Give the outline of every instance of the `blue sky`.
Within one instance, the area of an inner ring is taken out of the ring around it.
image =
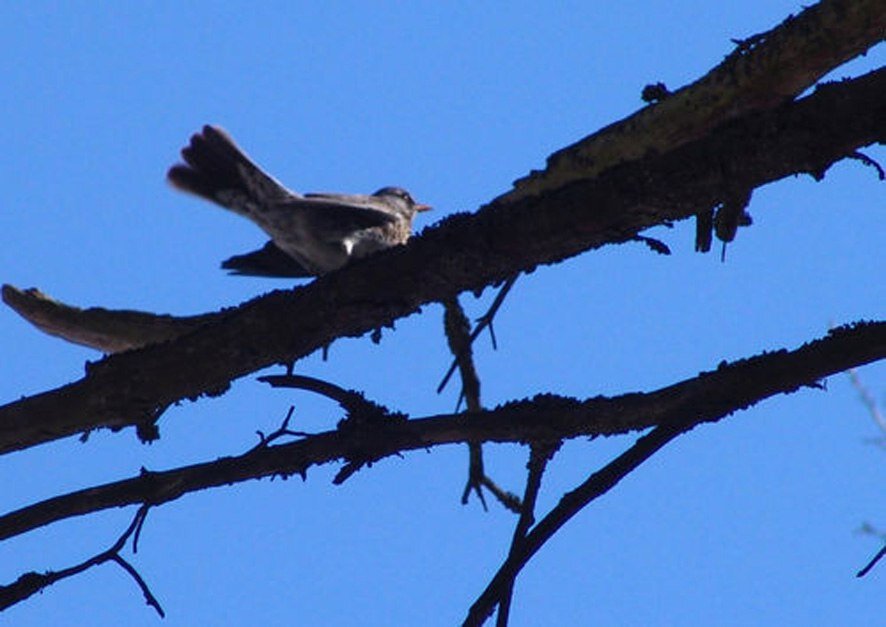
[[[642,86],[660,80],[674,89],[702,75],[731,51],[730,39],[766,30],[800,7],[794,2],[651,2],[558,4],[318,3],[7,3],[0,11],[4,203],[0,216],[0,281],[40,289],[69,303],[187,314],[219,309],[288,283],[229,277],[217,268],[221,260],[264,243],[262,234],[246,221],[168,188],[162,176],[192,132],[208,121],[222,125],[263,165],[296,190],[366,192],[395,183],[436,208],[418,228],[453,212],[475,210],[559,148],[639,108]],[[827,392],[803,391],[692,432],[672,445],[571,523],[525,570],[517,584],[512,624],[727,625],[768,624],[871,624],[882,615],[883,567],[859,582],[852,575],[879,547],[854,531],[865,521],[885,527],[884,452],[865,442],[879,434],[844,376],[830,378]],[[817,338],[832,323],[884,315],[883,188],[870,168],[843,162],[820,185],[803,176],[757,190],[750,209],[756,223],[729,248],[727,262],[693,252],[693,225],[653,230],[675,253],[663,258],[638,245],[608,247],[521,278],[497,319],[498,352],[480,340],[476,357],[486,406],[544,391],[584,396],[655,389],[732,359]],[[311,470],[307,481],[261,481],[186,497],[150,512],[135,563],[168,612],[168,625],[449,624],[459,622],[502,558],[515,520],[500,508],[459,505],[468,456],[461,446],[384,461],[335,488],[333,467]],[[131,431],[53,443],[0,459],[0,506],[4,512],[67,490],[245,451],[295,404],[298,429],[331,429],[339,415],[329,401],[267,389],[247,376],[224,397],[172,408],[161,421],[162,440],[144,447]],[[337,342],[327,363],[312,355],[297,370],[367,392],[368,397],[418,416],[448,412],[456,405],[454,387],[440,397],[433,391],[448,362],[439,306],[429,306],[374,345],[366,338]],[[158,620],[121,570],[107,566],[59,584],[4,615],[15,625],[155,625]],[[74,381],[99,354],[40,334],[6,309],[0,312],[0,402]],[[73,520],[0,544],[0,581],[9,582],[24,570],[60,569],[108,546],[129,523],[130,509]],[[567,444],[547,474],[541,509],[634,440],[625,438]],[[522,491],[525,449],[487,446],[488,471],[509,490]],[[883,45],[833,75],[856,75],[886,60]],[[859,372],[882,403],[886,368],[877,364]],[[462,298],[471,315],[482,313],[492,296]],[[882,146],[867,153],[886,163]]]

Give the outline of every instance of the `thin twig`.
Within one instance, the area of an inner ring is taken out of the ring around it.
[[[444,309],[444,329],[450,349],[454,356],[462,381],[462,397],[465,399],[468,413],[477,414],[483,410],[480,398],[480,382],[473,359],[472,344],[473,338],[469,333],[470,324],[456,296],[443,301]],[[472,491],[476,494],[484,510],[489,511],[482,488],[486,487],[508,510],[519,512],[519,499],[513,494],[502,489],[486,475],[483,462],[482,445],[476,442],[469,442],[469,469],[468,476],[461,500],[462,504],[466,504]]]
[[[363,395],[355,391],[346,389],[327,381],[302,375],[287,374],[285,375],[270,375],[258,377],[257,380],[266,383],[276,388],[283,388],[302,389],[316,393],[335,401],[348,412],[357,411],[364,408],[368,403]]]
[[[880,549],[880,550],[866,566],[856,573],[856,577],[860,578],[865,576],[869,572],[870,572],[880,559],[881,560],[886,554],[886,544]]]
[[[58,571],[48,571],[42,574],[31,572],[24,574],[15,583],[5,586],[0,586],[0,610],[6,609],[41,591],[59,581],[73,576],[109,561],[117,564],[132,577],[141,590],[148,605],[154,608],[161,617],[166,616],[164,611],[144,580],[133,566],[126,561],[120,554],[130,536],[141,530],[150,505],[144,504],[139,507],[129,526],[110,548],[74,566]]]
[[[880,409],[873,395],[860,379],[857,369],[853,368],[846,370],[851,383],[859,395],[860,399],[871,415],[880,430],[886,432],[886,417]]]
[[[621,480],[669,442],[693,426],[690,422],[671,422],[657,427],[637,440],[635,444],[604,467],[593,474],[577,488],[563,496],[558,504],[528,533],[520,550],[508,556],[496,574],[471,607],[463,624],[467,626],[478,626],[482,624],[500,601],[521,570],[541,547],[567,522],[589,503],[607,492]]]
[[[520,552],[527,533],[535,521],[534,516],[534,511],[541,485],[541,479],[548,462],[561,443],[554,444],[548,443],[536,443],[531,446],[530,455],[527,465],[527,480],[520,512],[520,516],[516,524],[509,551],[509,555],[515,555]],[[497,618],[496,623],[498,627],[507,627],[513,593],[514,578],[503,586],[503,593],[499,601]]]
[[[280,426],[275,430],[267,435],[260,430],[255,431],[259,437],[259,441],[257,445],[251,451],[267,447],[275,441],[285,436],[296,437],[309,437],[313,434],[306,432],[293,430],[289,429],[289,424],[294,413],[295,406],[290,406],[286,415]]]
[[[886,172],[882,166],[875,160],[860,151],[855,151],[846,156],[849,158],[857,160],[870,167],[874,168],[880,181],[886,180]]]
[[[497,344],[492,325],[495,315],[518,278],[520,274],[516,274],[507,279],[504,283],[487,312],[477,319],[477,325],[470,335],[470,346],[476,339],[487,327],[490,329],[490,335],[492,340],[493,348],[497,350]],[[437,388],[437,394],[442,393],[458,366],[459,356],[456,354],[449,368]]]

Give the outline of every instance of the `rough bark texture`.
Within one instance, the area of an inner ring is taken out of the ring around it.
[[[551,155],[544,170],[535,172],[515,182],[515,189],[499,197],[503,201],[511,201],[558,188],[575,180],[592,178],[611,166],[655,152],[669,150],[703,136],[717,125],[753,111],[768,109],[794,98],[839,64],[859,55],[886,38],[886,6],[879,0],[831,0],[819,3],[784,21],[781,25],[743,41],[722,63],[696,82],[677,91],[656,105],[648,107]]]
[[[634,393],[610,398],[600,397],[581,400],[545,394],[480,412],[406,420],[401,416],[365,421],[344,421],[338,429],[288,444],[257,447],[246,454],[164,472],[146,472],[137,477],[49,499],[0,517],[0,540],[70,517],[110,508],[142,503],[156,505],[176,499],[189,492],[267,476],[304,474],[311,466],[341,460],[358,467],[401,452],[460,442],[551,442],[578,436],[611,435],[674,423],[684,430],[701,423],[715,421],[776,394],[793,392],[802,386],[815,386],[822,377],[886,357],[886,322],[858,324],[833,330],[827,336],[792,351],[782,350],[719,366],[715,370],[649,393]]]
[[[514,202],[489,204],[475,214],[454,215],[411,241],[408,246],[392,249],[298,289],[271,292],[218,316],[213,322],[173,341],[111,356],[90,366],[83,380],[0,407],[0,452],[10,451],[95,428],[145,424],[167,405],[182,399],[223,392],[232,380],[273,364],[300,358],[340,337],[357,336],[417,311],[421,305],[444,299],[465,290],[481,290],[518,272],[556,262],[607,243],[626,241],[645,228],[661,222],[679,220],[714,206],[735,189],[750,189],[801,171],[821,175],[830,164],[873,142],[886,140],[886,69],[856,79],[827,85],[808,98],[772,111],[735,120],[704,139],[683,146],[674,151],[614,167],[592,180],[577,182],[552,192]]]

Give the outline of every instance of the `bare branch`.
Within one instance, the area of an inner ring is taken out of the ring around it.
[[[838,65],[864,52],[881,41],[886,30],[886,8],[877,0],[824,0],[787,19],[775,28],[742,40],[734,40],[738,47],[723,62],[698,81],[672,93],[668,92],[657,103],[578,142],[551,155],[544,170],[535,172],[515,182],[515,189],[499,198],[509,202],[555,189],[577,180],[593,178],[615,164],[655,152],[669,151],[682,143],[694,141],[725,121],[755,111],[774,107],[797,96]]]
[[[472,343],[479,332],[476,328],[474,334],[469,333],[470,324],[456,296],[443,301],[444,309],[444,328],[450,349],[453,354],[461,376],[462,388],[459,403],[463,397],[466,401],[468,415],[473,415],[483,410],[480,399],[480,381],[473,361]],[[484,510],[488,509],[482,488],[487,488],[503,506],[515,512],[519,512],[520,502],[517,496],[499,486],[486,474],[483,461],[482,444],[478,442],[468,442],[469,452],[469,469],[468,476],[461,500],[462,504],[467,504],[471,492],[476,494]],[[503,287],[493,305],[495,309],[500,305],[506,291]],[[509,290],[516,277],[506,286]]]
[[[873,395],[867,387],[863,383],[856,369],[851,368],[847,371],[851,384],[858,394],[862,403],[867,409],[878,428],[886,434],[886,417],[880,409]]]
[[[563,496],[560,501],[526,537],[517,550],[510,554],[486,588],[471,607],[463,624],[467,626],[481,625],[510,591],[516,576],[536,552],[569,520],[589,503],[607,492],[622,479],[678,435],[694,427],[696,423],[692,420],[675,421],[657,426],[652,432],[643,436],[630,448],[600,470],[594,473],[576,489]]]
[[[489,328],[494,348],[497,348],[494,331],[492,326],[493,320],[500,306],[520,275],[516,275],[507,279],[499,290],[495,298],[486,313],[478,319],[478,323],[470,335],[470,341],[468,345],[470,347],[480,334],[487,328]],[[456,353],[450,366],[437,388],[437,394],[441,393],[444,389],[459,363],[458,354]]]
[[[110,310],[99,307],[83,309],[60,302],[34,288],[22,290],[9,285],[2,285],[2,300],[15,312],[45,333],[107,353],[121,352],[154,343],[166,341],[194,330],[215,318],[212,314],[182,317],[127,310]]]
[[[345,389],[330,382],[311,377],[300,375],[289,374],[285,375],[270,375],[258,377],[259,381],[265,382],[276,388],[282,388],[301,389],[311,391],[326,397],[338,403],[340,407],[350,414],[362,414],[375,412],[379,410],[380,406],[366,399],[364,395],[360,392]]]
[[[873,558],[869,561],[867,565],[857,572],[856,576],[859,578],[866,576],[883,557],[886,556],[886,543]]]
[[[289,363],[341,337],[359,335],[414,312],[423,304],[441,300],[463,290],[476,290],[542,264],[553,263],[606,243],[626,241],[651,224],[689,217],[722,201],[723,190],[754,187],[803,170],[820,174],[832,163],[873,141],[886,140],[886,68],[857,79],[830,84],[797,103],[735,122],[704,139],[674,151],[612,168],[594,180],[577,182],[539,197],[485,207],[476,214],[452,216],[402,247],[385,251],[341,271],[322,277],[305,287],[271,293],[247,303],[195,331],[173,341],[111,356],[92,366],[81,381],[0,407],[0,452],[8,452],[99,427],[117,429],[142,422],[159,408],[183,399],[224,392],[231,380],[275,363]]]
[[[366,463],[404,452],[438,445],[469,442],[536,442],[595,435],[612,435],[669,423],[691,415],[694,424],[715,421],[778,393],[789,393],[829,375],[886,357],[886,321],[841,327],[793,351],[781,350],[719,366],[715,370],[650,393],[633,393],[611,398],[597,397],[582,401],[551,395],[539,395],[527,401],[518,401],[472,415],[437,416],[423,419],[360,423],[288,444],[254,449],[245,454],[163,472],[143,472],[140,476],[59,496],[0,516],[0,541],[60,520],[109,508],[141,503],[157,505],[174,500],[190,492],[273,475],[306,474],[308,467],[355,456]]]
[[[76,565],[60,571],[48,571],[42,574],[31,572],[25,574],[12,584],[0,587],[0,612],[22,601],[59,581],[79,574],[93,567],[109,562],[115,562],[128,573],[140,588],[148,605],[152,606],[162,618],[165,614],[160,604],[136,569],[127,561],[120,554],[130,536],[140,532],[149,508],[149,505],[141,505],[129,526],[110,548]],[[135,553],[135,541],[132,549]]]
[[[509,556],[515,556],[522,553],[527,533],[535,521],[534,512],[541,485],[541,480],[548,462],[561,444],[557,443],[534,443],[531,447],[529,460],[527,464],[527,479],[519,518],[516,525],[509,551]],[[509,619],[510,608],[515,578],[511,578],[502,585],[498,600],[498,608],[497,623],[498,627],[506,627]]]

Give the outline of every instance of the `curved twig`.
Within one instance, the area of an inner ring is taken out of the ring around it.
[[[74,566],[58,571],[48,571],[44,573],[28,572],[12,584],[0,587],[0,610],[4,610],[18,603],[60,581],[107,562],[115,562],[136,582],[142,592],[147,603],[163,618],[165,613],[160,604],[136,569],[119,554],[131,535],[139,533],[142,527],[150,505],[144,503],[136,513],[128,527],[110,548]]]

